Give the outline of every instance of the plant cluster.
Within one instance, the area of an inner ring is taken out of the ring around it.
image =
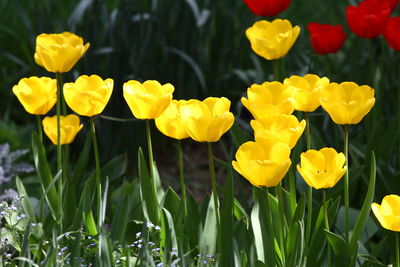
[[[352,166],[350,129],[363,130],[363,123],[381,100],[374,84],[366,85],[347,80],[333,83],[334,78],[308,72],[286,76],[284,59],[301,36],[301,28],[286,19],[257,20],[245,33],[253,52],[267,61],[273,72],[267,81],[251,81],[239,104],[245,108],[253,118],[249,123],[242,116],[231,111],[231,101],[226,96],[184,100],[174,98],[175,85],[154,80],[128,79],[117,89],[112,78],[104,79],[98,75],[77,75],[73,82],[63,82],[66,76],[92,46],[76,34],[68,32],[37,35],[33,60],[55,77],[25,77],[12,87],[12,91],[27,112],[37,117],[37,126],[32,135],[32,152],[38,181],[41,187],[37,198],[32,197],[26,182],[15,176],[19,173],[33,171],[28,164],[12,162],[27,151],[10,152],[8,145],[0,146],[0,185],[15,178],[18,197],[1,204],[0,259],[2,265],[41,266],[309,266],[382,266],[389,262],[400,267],[399,227],[400,223],[400,196],[393,194],[385,195],[381,204],[373,203],[377,170],[375,155],[370,149],[362,158],[371,160],[366,192],[361,192],[361,209],[356,211],[351,206],[352,178],[367,171]],[[137,156],[138,180],[126,175],[126,157],[118,156],[102,164],[98,134],[111,130],[99,126],[99,118],[118,89],[134,118],[128,119],[110,118],[125,123],[145,124],[147,157],[140,147]],[[396,17],[389,17],[397,5],[397,1],[364,0],[356,6],[348,6],[345,13],[350,30],[360,37],[370,39],[382,35],[391,48],[397,50],[399,41]],[[189,139],[207,146],[211,191],[202,202],[196,202],[186,187],[190,176],[185,170],[183,139]],[[175,140],[177,150],[169,153],[176,156],[181,195],[170,187],[166,189],[162,186],[163,174],[157,166],[153,153],[152,128],[153,120],[156,128],[164,135]],[[321,57],[341,51],[347,37],[342,26],[311,22],[308,27],[312,49]],[[343,149],[335,149],[331,143],[315,146],[321,121],[316,120],[316,110],[321,107],[327,115],[324,124],[336,124],[342,133]],[[252,13],[261,16],[274,16],[290,7],[292,1],[260,0],[244,0]],[[369,216],[371,209],[393,245],[388,258],[382,258],[383,239],[376,248],[364,245],[378,229]],[[235,197],[234,178],[240,175],[249,182],[244,185],[252,190],[250,205]],[[83,133],[85,121],[90,125],[84,145],[74,153],[79,155],[77,161],[71,157],[72,144],[78,135]],[[218,186],[216,166],[226,173],[224,186]],[[225,159],[215,157],[215,148],[223,149]],[[95,167],[93,171],[88,171],[92,157]],[[222,140],[227,132],[231,138],[226,143]],[[48,157],[54,154],[56,159],[55,165]],[[305,138],[305,150],[300,140],[303,134]],[[253,133],[251,138],[243,128]],[[55,109],[54,116],[49,115]]]

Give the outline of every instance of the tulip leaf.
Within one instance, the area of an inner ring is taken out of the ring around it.
[[[250,218],[246,211],[240,203],[235,197],[233,205],[234,210],[233,211],[235,216],[237,220],[245,220],[247,227],[248,228],[249,228]]]
[[[220,266],[233,266],[233,222],[232,220],[233,216],[233,189],[232,168],[229,168],[227,177],[224,189],[222,210],[221,217],[221,238],[222,242],[220,262]]]
[[[118,201],[116,206],[116,210],[114,214],[113,219],[111,226],[111,235],[113,240],[118,240],[123,243],[125,238],[126,231],[129,220],[129,214],[131,210],[132,205],[131,204],[131,200],[133,197],[133,191],[130,187],[127,182],[124,182],[121,187],[122,192],[119,196]]]
[[[92,204],[92,199],[89,186],[86,184],[82,193],[82,204],[81,208],[85,225],[91,235],[97,235],[97,230],[91,206]],[[80,220],[81,216],[78,211],[76,218],[76,220]]]
[[[161,203],[164,197],[165,193],[165,192],[162,186],[158,170],[156,165],[154,161],[152,165],[154,176],[154,181],[156,189],[156,192],[158,203]]]
[[[57,214],[59,209],[58,206],[59,202],[58,199],[58,195],[56,190],[54,186],[49,188],[53,181],[53,177],[51,173],[50,168],[46,156],[45,150],[40,138],[36,132],[32,132],[32,148],[34,160],[37,172],[39,177],[43,192],[45,192],[48,187],[49,189],[49,193],[44,195],[51,211],[52,216],[54,220],[57,220],[58,216]]]
[[[325,229],[324,228],[325,236],[326,236],[329,243],[333,249],[335,257],[335,266],[351,266],[350,263],[351,261],[348,247],[345,240],[340,236],[336,234]]]
[[[109,237],[104,233],[101,232],[99,235],[99,244],[101,252],[99,256],[99,266],[101,267],[112,266],[112,260],[113,258],[111,241]]]
[[[144,215],[145,215],[147,221],[159,225],[160,221],[159,207],[157,197],[151,181],[151,179],[147,168],[145,159],[141,148],[139,148],[138,153],[139,178],[140,180],[140,193],[143,204],[142,206]]]
[[[17,175],[16,180],[16,184],[19,196],[21,197],[21,204],[24,211],[32,221],[35,221],[35,217],[28,195],[24,186],[20,178]]]
[[[375,156],[374,152],[372,152],[370,170],[370,176],[367,193],[362,207],[356,222],[355,227],[351,236],[350,243],[349,248],[350,246],[350,251],[354,251],[355,246],[359,239],[368,217],[370,212],[371,202],[372,204],[375,189],[376,173],[376,165]]]
[[[198,204],[193,198],[190,194],[187,197],[187,215],[184,222],[184,227],[191,247],[194,247],[198,245],[199,241],[199,236],[201,232],[199,229],[202,229],[201,223],[204,216],[200,217]],[[206,201],[207,197],[202,201],[204,202]]]
[[[217,231],[218,227],[217,222],[216,213],[213,200],[213,195],[211,195],[208,206],[207,211],[206,218],[201,236],[200,237],[199,246],[200,254],[203,255],[208,255],[206,254],[214,255],[215,253],[217,236],[218,232]]]
[[[178,246],[175,228],[172,215],[171,214],[167,209],[163,208],[163,214],[166,222],[167,223],[163,225],[167,226],[164,228],[169,229],[166,231],[168,239],[170,242],[170,248],[177,248]]]
[[[365,260],[365,262],[363,266],[379,267],[385,267],[388,265],[385,265],[375,258],[374,256],[366,254],[362,254],[358,255],[361,259]],[[366,264],[367,262],[368,264],[368,265]]]
[[[310,246],[308,250],[307,261],[307,266],[319,266],[323,265],[320,261],[324,260],[322,259],[323,254],[321,249],[326,241],[324,231],[324,227],[323,223],[324,217],[324,206],[321,206],[317,216],[317,218],[313,226],[314,230],[311,237],[311,241]],[[328,214],[329,222],[333,222],[338,209],[340,204],[340,198],[337,198],[333,203],[330,198],[327,203],[328,207]]]
[[[287,248],[286,249],[287,253],[285,262],[286,266],[300,266],[303,259],[304,249],[305,249],[304,244],[304,225],[303,221],[299,220],[299,221],[293,223],[289,229],[287,240],[288,240],[286,244]]]
[[[270,230],[281,225],[278,220],[278,216],[273,217],[277,219],[272,222],[268,218],[268,212],[273,213],[272,210],[277,208],[277,204],[276,207],[272,208],[272,199],[276,200],[273,196],[269,196],[269,193],[263,191],[263,189],[253,187],[253,193],[255,202],[251,214],[251,222],[255,241],[255,245],[257,254],[257,259],[263,262],[271,262],[272,265],[275,264],[275,249],[274,238],[273,234],[274,230]],[[268,197],[269,205],[267,206],[266,198]]]
[[[292,219],[293,222],[296,223],[300,220],[302,220],[304,216],[305,210],[305,195],[303,192],[300,196],[300,198],[297,204],[297,206]]]
[[[178,194],[170,187],[167,190],[161,203],[163,208],[166,208],[173,216],[175,222],[181,214],[179,213],[183,213],[182,205],[181,204],[181,200]]]
[[[83,176],[89,160],[89,156],[91,148],[92,142],[92,136],[91,134],[87,134],[85,141],[85,143],[81,153],[78,159],[75,164],[75,166],[72,178],[73,181],[78,181],[83,180]]]
[[[107,200],[109,184],[109,180],[107,176],[106,178],[103,195],[101,198],[100,205],[100,213],[99,220],[100,220],[99,224],[102,225],[104,224],[106,213]]]

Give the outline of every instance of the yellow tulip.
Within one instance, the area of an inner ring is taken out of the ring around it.
[[[65,116],[60,116],[60,144],[68,144],[72,142],[79,131],[83,128],[83,124],[80,124],[80,120],[78,116],[73,114]],[[56,115],[52,117],[45,117],[42,122],[44,131],[47,136],[52,142],[56,146],[58,142],[57,125],[57,117]]]
[[[288,20],[276,19],[271,22],[264,20],[258,21],[254,23],[252,27],[248,28],[246,31],[246,35],[250,42],[253,51],[260,56],[268,60],[272,60],[281,58],[285,56],[291,48],[298,37],[300,31],[300,27],[296,26],[292,27],[292,23]]]
[[[136,118],[141,119],[154,119],[161,115],[164,111],[169,105],[172,100],[172,96],[174,89],[173,85],[169,84],[169,83],[162,85],[157,81],[153,80],[149,80],[144,82],[143,84],[135,80],[131,80],[124,83],[123,88],[123,94],[126,101],[131,111]]]
[[[83,39],[75,34],[68,32],[64,32],[59,34],[46,34],[44,33],[36,37],[36,51],[34,57],[37,64],[43,67],[49,72],[60,73],[68,72],[86,52],[90,45],[89,43],[83,44]]]
[[[180,140],[189,137],[188,134],[184,128],[183,124],[179,110],[181,105],[187,102],[184,100],[173,100],[170,104],[161,115],[156,118],[155,121],[156,126],[160,132],[169,137]]]
[[[303,119],[300,123],[295,116],[291,115],[281,114],[257,120],[252,120],[250,124],[253,128],[256,142],[264,138],[271,139],[275,142],[282,142],[288,145],[291,149],[295,146],[297,142],[304,130],[307,122]]]
[[[234,120],[233,114],[229,111],[231,102],[225,97],[218,98],[214,97],[209,97],[202,101],[193,99],[184,103],[179,107],[184,128],[192,139],[199,142],[217,142],[225,132],[226,132],[232,127]]]
[[[275,142],[266,139],[265,142],[257,142],[249,141],[240,146],[235,155],[236,161],[232,161],[233,168],[256,187],[272,187],[277,185],[282,180],[289,168],[291,163],[290,156],[290,149],[285,143]]]
[[[325,111],[329,114],[333,121],[338,124],[358,124],[362,119],[371,109],[375,103],[374,90],[370,86],[364,85],[360,86],[353,82],[342,82],[341,84],[335,83],[331,83],[321,90],[320,102]]]
[[[261,85],[257,84],[253,84],[247,91],[248,99],[244,97],[240,98],[242,103],[251,113],[255,119],[259,119],[275,115],[282,114],[292,114],[294,110],[293,101],[292,95],[293,95],[292,91],[289,87],[285,87],[282,83],[276,81],[272,82],[265,82]]]
[[[345,173],[348,167],[344,166],[346,160],[344,153],[337,153],[335,149],[326,147],[319,150],[309,150],[301,154],[300,159],[301,168],[298,164],[297,169],[300,174],[308,185],[316,189],[326,188],[330,188],[334,186],[341,178]]]
[[[400,231],[400,196],[392,194],[393,195],[388,195],[383,198],[381,206],[376,203],[372,203],[371,207],[374,214],[382,226],[384,228],[393,231]]]
[[[308,74],[303,77],[295,75],[285,79],[284,82],[285,85],[293,88],[294,97],[294,106],[295,110],[307,112],[312,112],[316,110],[320,105],[320,90],[329,84],[329,79],[325,77],[321,78],[319,76],[312,74]]]
[[[18,84],[13,86],[12,91],[17,97],[20,102],[28,113],[38,115],[43,115],[47,113],[54,105],[57,101],[57,89],[56,80],[46,77],[34,77],[24,78],[19,81]]]
[[[101,80],[103,79],[96,75],[87,76],[86,75],[82,75],[73,83],[65,83],[63,88],[64,96],[66,102],[71,109],[80,115],[90,117],[99,114],[103,111],[109,100],[111,96],[113,88],[114,83],[112,79]]]

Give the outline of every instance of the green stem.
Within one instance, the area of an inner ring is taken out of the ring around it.
[[[218,195],[217,190],[216,179],[214,163],[212,147],[212,143],[209,142],[208,145],[208,151],[209,167],[211,176],[212,188],[214,205],[217,223],[218,231],[219,232],[218,237],[220,233],[219,228],[220,230],[220,219],[218,203]],[[217,238],[218,240],[220,239],[218,238]]]
[[[310,150],[311,148],[311,142],[310,127],[310,123],[309,116],[308,112],[304,112],[304,117],[306,121],[306,134],[305,132],[306,136],[306,144],[307,150]]]
[[[99,232],[101,231],[101,184],[100,161],[99,156],[98,145],[95,128],[95,122],[94,124],[95,117],[90,117],[89,121],[90,123],[90,128],[93,140],[93,146],[95,158],[96,174],[97,195],[97,206],[98,224],[97,224]]]
[[[328,232],[330,230],[328,218],[328,210],[326,198],[326,191],[327,190],[323,189],[323,198],[324,212],[324,216],[325,228]],[[331,252],[329,246],[329,242],[327,241],[326,240],[327,244],[327,260],[328,266],[330,266],[331,260]]]
[[[186,219],[187,213],[186,194],[186,189],[184,177],[183,162],[182,144],[181,140],[178,140],[178,158],[179,166],[180,182],[182,194],[182,200],[184,211],[184,216]]]
[[[150,120],[146,120],[146,132],[148,148],[149,164],[150,174],[152,183],[154,190],[156,189],[155,184],[154,178],[153,163],[154,162],[153,157],[152,146],[151,137],[150,124]],[[155,192],[157,192],[156,190]]]
[[[312,191],[313,191],[311,186],[308,186],[308,190],[307,209],[307,216],[306,235],[306,239],[305,241],[308,246],[306,246],[308,249],[309,245],[311,232],[312,218]],[[304,112],[304,116],[306,121],[306,142],[307,150],[310,150],[311,148],[310,123],[309,116],[308,112]]]
[[[57,117],[57,168],[58,172],[63,170],[62,169],[62,157],[61,136],[61,126],[60,117],[61,113],[62,91],[63,84],[62,79],[62,74],[60,73],[56,73],[57,89],[56,115]],[[63,213],[62,215],[63,209],[62,210],[63,200],[63,189],[62,191],[63,184],[62,173],[61,176],[58,180],[58,185],[59,205],[59,209],[58,213],[59,217],[60,231],[62,231],[62,221]]]
[[[344,125],[344,152],[346,160],[345,164],[346,168],[346,172],[344,178],[344,192],[345,212],[345,239],[348,244],[349,240],[349,177],[348,156],[348,125]]]
[[[60,100],[61,110],[61,114],[65,116],[67,113],[66,105],[64,97],[61,97]],[[60,93],[61,91],[61,96],[63,96],[63,78],[61,74],[59,75],[61,76],[57,79],[57,83],[60,83],[61,84],[61,88]]]
[[[266,203],[265,201],[266,206],[267,222],[268,229],[270,237],[269,240],[271,240],[270,249],[274,248],[274,239],[275,239],[274,235],[271,211],[268,188],[263,188],[265,193],[265,197]],[[275,260],[276,259],[272,259],[273,263]],[[271,265],[274,266],[276,265]],[[274,252],[273,254],[275,254]]]
[[[43,136],[42,123],[41,116],[39,115],[37,115],[37,124],[39,137],[41,141],[42,143],[43,141]]]
[[[395,254],[396,256],[396,261],[395,265],[396,267],[400,267],[400,258],[399,243],[399,233],[395,232],[395,236],[396,250]]]
[[[324,217],[325,229],[329,231],[330,226],[329,228],[328,214],[328,210],[326,198],[326,191],[327,190],[323,189],[323,197],[324,213]]]
[[[276,187],[276,191],[277,195],[280,213],[281,221],[284,227],[282,227],[283,229],[284,230],[280,232],[280,244],[283,251],[284,253],[285,251],[286,245],[283,243],[285,242],[284,238],[286,231],[288,228],[288,227],[285,215],[284,207],[284,203],[282,191],[282,181],[278,183],[278,184]]]

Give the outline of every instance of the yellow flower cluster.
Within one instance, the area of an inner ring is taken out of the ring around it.
[[[336,124],[358,124],[370,110],[375,103],[374,90],[367,85],[359,86],[353,82],[331,83],[328,78],[310,74],[303,76],[294,75],[286,79],[282,83],[277,81],[251,85],[247,91],[247,98],[243,97],[241,101],[255,119],[250,123],[254,131],[255,142],[251,141],[240,146],[236,154],[236,161],[232,162],[234,168],[254,185],[268,187],[277,185],[284,176],[290,165],[290,150],[294,147],[306,126],[305,120],[299,122],[295,116],[291,115],[295,110],[305,112],[314,112],[320,105],[327,112]],[[245,31],[254,52],[267,60],[274,60],[284,57],[292,47],[300,32],[300,28],[291,24],[288,20],[276,19],[271,22],[263,20],[257,22]],[[344,166],[346,159],[343,153],[338,153],[332,148],[325,147],[320,150],[309,150],[301,154],[301,161],[297,168],[300,174],[309,185],[317,189],[333,187],[348,169]]]
[[[90,45],[89,43],[84,44],[82,38],[72,33],[66,32],[59,34],[41,34],[36,39],[36,49],[34,57],[37,64],[45,68],[47,71],[55,73],[62,73],[70,71],[72,68],[86,52]],[[108,79],[104,80],[96,75],[82,75],[73,83],[67,83],[63,85],[63,96],[68,106],[79,115],[91,117],[99,114],[103,111],[111,96],[113,88],[113,79]],[[48,113],[57,102],[57,80],[46,77],[32,77],[21,79],[18,84],[13,87],[13,92],[20,101],[26,111],[35,115],[44,115]],[[78,116],[72,114],[64,116],[60,116],[60,144],[68,144],[72,142],[77,134],[83,127]],[[58,143],[57,116],[45,117],[42,122],[45,133],[54,144]]]
[[[190,137],[194,140],[200,142],[217,142],[226,131],[228,131],[233,124],[234,120],[233,114],[229,111],[231,102],[226,98],[209,97],[202,101],[192,99],[187,101],[183,100],[172,100],[172,94],[175,88],[170,84],[161,85],[158,81],[146,81],[142,83],[132,80],[125,83],[123,87],[124,97],[130,108],[134,116],[139,119],[155,119],[156,127],[165,135],[178,140]]]
[[[291,164],[290,151],[296,144],[306,127],[306,120],[299,121],[292,113],[295,111],[312,112],[322,105],[336,124],[357,124],[367,114],[375,103],[374,90],[367,85],[359,86],[353,82],[331,83],[328,78],[310,74],[301,77],[294,75],[281,82],[276,81],[250,85],[247,91],[247,97],[242,97],[241,102],[255,118],[250,124],[254,131],[254,140],[241,145],[236,154],[236,161],[232,162],[234,168],[255,186],[274,186],[281,181]],[[230,129],[234,122],[234,116],[230,111],[231,102],[227,98],[208,97],[202,101],[194,99],[188,100],[173,100],[174,86],[168,83],[162,85],[157,81],[149,80],[142,83],[134,79],[123,84],[123,95],[133,115],[139,119],[154,119],[157,127],[163,134],[176,139],[190,138],[199,142],[216,142]],[[89,47],[89,43],[84,44],[83,39],[72,33],[65,32],[60,34],[42,34],[37,37],[36,44],[35,61],[50,72],[60,73],[69,71],[85,53]],[[64,84],[62,92],[68,106],[77,114],[90,117],[100,114],[104,109],[110,99],[114,84],[112,79],[103,79],[96,75],[82,75],[75,82]],[[293,27],[289,21],[277,19],[271,22],[265,21],[257,22],[245,32],[254,51],[268,60],[281,58],[291,49],[301,30],[298,26]],[[324,148],[320,150],[310,150],[301,154],[301,164],[296,168],[310,186],[317,188],[326,188],[334,186],[347,169],[343,166],[346,160],[342,153],[338,153],[332,148]],[[53,107],[57,100],[57,81],[46,77],[31,77],[22,79],[12,90],[28,113],[40,115],[44,115]],[[77,115],[60,116],[60,138],[62,144],[70,143],[82,128]],[[44,118],[43,123],[45,132],[53,143],[57,144],[57,116]]]
[[[295,75],[285,79],[283,83],[277,81],[251,85],[247,91],[247,98],[243,97],[241,100],[243,105],[248,109],[255,119],[250,123],[254,131],[255,142],[251,141],[240,146],[236,154],[236,161],[232,162],[234,168],[255,186],[264,186],[268,187],[277,185],[285,175],[290,165],[290,151],[296,144],[306,126],[306,120],[300,121],[292,114],[294,110],[306,112],[313,112],[321,105],[328,113],[336,124],[354,124],[359,123],[372,107],[375,101],[373,88],[365,85],[359,86],[352,82],[332,83],[325,77],[321,78],[313,74],[308,74],[302,77]],[[320,150],[309,150],[301,154],[301,162],[297,168],[300,174],[309,185],[317,189],[333,187],[345,173],[347,168],[344,166],[346,159],[343,153],[339,153],[332,148],[325,147]]]

